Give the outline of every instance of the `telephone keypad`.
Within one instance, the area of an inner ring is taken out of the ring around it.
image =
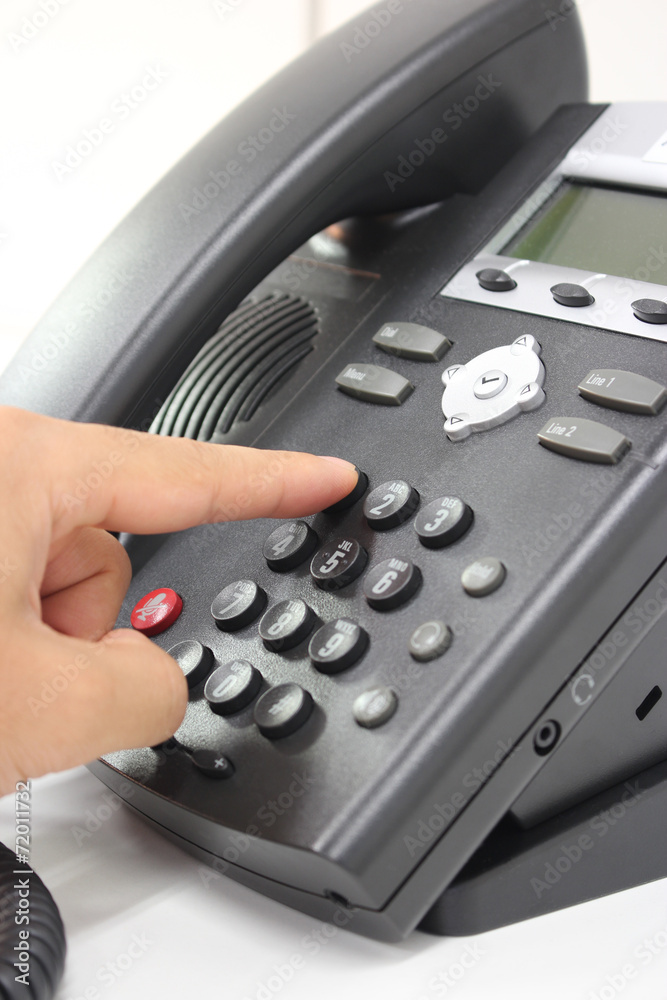
[[[398,706],[398,697],[392,689],[385,687],[377,687],[360,694],[353,704],[353,713],[356,723],[366,728],[376,728],[390,719],[394,714]]]
[[[323,512],[327,514],[337,513],[348,509],[356,503],[363,495],[368,487],[368,476],[363,472],[355,467],[358,474],[358,478],[357,483],[352,491],[340,500],[326,508]]]
[[[422,544],[429,548],[440,548],[448,545],[459,539],[471,526],[473,519],[473,510],[458,497],[444,496],[433,501],[420,511],[415,521],[415,529]]]
[[[249,624],[257,618],[266,606],[267,596],[264,590],[251,580],[240,580],[226,586],[216,597],[211,606],[211,614],[217,627],[224,631],[236,631]]]
[[[316,585],[324,590],[335,590],[343,588],[355,580],[365,569],[368,559],[368,554],[355,538],[348,537],[339,537],[319,550],[312,559],[310,570],[312,578]]]
[[[450,646],[453,638],[451,630],[442,620],[432,620],[423,623],[414,630],[408,642],[408,647],[411,657],[420,662],[428,662],[442,655]]]
[[[269,568],[277,572],[285,572],[295,568],[310,557],[319,544],[319,539],[315,531],[304,521],[288,521],[278,526],[269,536],[266,540],[263,547],[263,554]]]
[[[267,648],[276,652],[280,652],[293,648],[305,639],[311,632],[316,619],[315,613],[305,602],[299,599],[281,601],[270,607],[263,616],[259,624],[259,634]]]
[[[421,570],[410,561],[397,558],[389,558],[377,564],[368,574],[364,582],[363,592],[369,605],[374,609],[382,611],[392,610],[406,603],[418,590],[422,581]]]
[[[236,660],[218,666],[209,677],[204,688],[204,695],[212,711],[220,715],[228,715],[236,713],[246,707],[258,695],[263,679],[261,673],[251,664],[246,660]]]
[[[377,530],[386,530],[397,526],[409,519],[418,507],[419,501],[419,493],[405,481],[395,480],[383,484],[373,490],[367,497],[364,503],[363,511],[369,526]]]
[[[314,707],[314,702],[310,693],[294,683],[289,682],[269,689],[258,700],[254,709],[254,720],[260,732],[269,739],[277,739],[290,735],[303,725],[309,717]]]
[[[171,647],[167,651],[178,663],[186,679],[189,689],[196,687],[210,672],[214,659],[213,653],[210,648],[195,640],[185,640]]]
[[[367,632],[356,623],[345,617],[324,624],[311,638],[308,650],[310,659],[317,670],[327,674],[336,674],[350,667],[359,660],[368,647],[369,639]]]
[[[136,604],[131,613],[131,626],[146,635],[151,637],[159,634],[171,626],[181,614],[183,603],[181,598],[172,588],[159,588],[144,595]]]
[[[464,571],[461,578],[461,582],[464,589],[470,596],[479,597],[486,596],[499,588],[504,581],[506,574],[505,566],[496,557],[485,557],[477,560],[468,566]]]
[[[225,779],[231,777],[234,773],[234,767],[230,760],[220,752],[213,750],[201,748],[194,751],[191,756],[192,761],[198,770],[209,777],[220,779]]]

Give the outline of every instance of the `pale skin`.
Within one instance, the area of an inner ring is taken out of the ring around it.
[[[161,533],[236,518],[305,516],[323,509],[352,491],[358,478],[352,463],[295,452],[265,451],[166,438],[100,425],[70,423],[0,406],[0,633],[3,639],[0,672],[0,795],[13,791],[17,782],[75,766],[117,749],[154,745],[170,737],[181,723],[187,704],[187,685],[177,662],[148,638],[131,629],[113,629],[131,577],[128,555],[110,532]]]

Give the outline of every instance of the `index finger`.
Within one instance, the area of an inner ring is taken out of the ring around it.
[[[341,459],[287,451],[269,451],[164,437],[114,427],[74,423],[29,414],[32,421],[38,421],[40,446],[50,487],[52,514],[58,535],[80,525],[95,525],[109,530],[142,533],[158,533],[179,530],[202,523],[260,517],[286,517],[309,514],[324,509],[352,491],[359,477],[354,465]]]

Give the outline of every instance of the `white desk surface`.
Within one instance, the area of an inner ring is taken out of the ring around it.
[[[414,931],[402,944],[377,943],[340,929],[327,938],[320,922],[272,901],[212,872],[147,826],[127,807],[103,808],[105,787],[83,767],[33,782],[31,862],[55,896],[66,926],[69,948],[66,972],[57,1000],[179,1000],[194,997],[234,1000],[326,1000],[331,997],[431,1000],[449,996],[461,1000],[616,1000],[667,1000],[667,879],[543,917],[469,938],[440,938]],[[13,797],[0,801],[0,840],[13,845]],[[88,837],[80,833],[98,811],[104,819]]]

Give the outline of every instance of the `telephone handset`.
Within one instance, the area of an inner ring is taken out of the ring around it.
[[[450,934],[488,928],[667,873],[647,834],[665,815],[664,677],[658,652],[665,630],[665,450],[664,267],[658,238],[665,221],[664,105],[586,106],[585,61],[576,11],[554,23],[542,0],[405,1],[378,4],[324,40],[235,111],[166,176],[95,254],[35,331],[27,348],[60,345],[48,370],[33,379],[21,354],[0,381],[1,400],[64,417],[148,426],[157,433],[320,452],[335,449],[362,468],[356,491],[334,508],[300,521],[226,523],[159,538],[125,538],[135,574],[118,623],[142,628],[179,661],[191,687],[189,710],[175,738],[161,747],[112,754],[89,766],[157,828],[225,874],[287,904],[369,936],[396,941],[418,924]],[[618,836],[581,851],[575,877],[543,883],[562,838],[573,844],[639,771],[635,801]],[[119,266],[136,275],[102,312],[88,308],[104,280]]]

